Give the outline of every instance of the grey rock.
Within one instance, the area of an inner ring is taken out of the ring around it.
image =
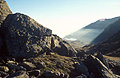
[[[7,77],[8,78],[29,78],[29,77],[26,73],[25,71],[17,71],[17,72]]]
[[[0,71],[0,77],[5,78],[6,78],[9,74],[2,71]]]
[[[49,29],[44,27],[40,24],[38,23],[28,16],[23,14],[17,13],[16,14],[12,14],[8,15],[2,27],[3,31],[3,32],[5,35],[5,44],[7,45],[6,47],[9,55],[13,56],[14,57],[26,57],[24,58],[35,56],[41,52],[42,51],[42,47],[39,45],[40,41],[40,37],[44,35],[50,35],[52,34],[52,30]]]
[[[96,57],[103,63],[104,63],[104,65],[108,68],[109,68],[109,64],[108,64],[103,56],[100,52],[98,52]]]
[[[0,66],[0,71],[7,72],[9,71],[8,67],[4,66]]]
[[[59,36],[55,35],[52,34],[52,30],[49,29],[44,27],[38,23],[28,16],[23,14],[17,13],[16,14],[12,14],[8,15],[8,16],[2,26],[3,33],[5,34],[5,42],[6,48],[8,52],[8,54],[12,56],[13,57],[20,59],[21,58],[28,58],[32,57],[37,56],[40,54],[43,54],[44,52],[49,53],[51,51],[53,51],[61,55],[68,56],[76,56],[77,51],[73,48],[65,41],[62,40]]]
[[[89,55],[84,63],[87,67],[89,71],[89,72],[93,72],[93,73],[95,76],[95,78],[116,78],[116,77],[111,70],[106,67],[100,60],[92,55]]]
[[[37,61],[36,66],[38,69],[43,68],[47,67],[45,66],[47,65],[43,62],[38,62]]]
[[[87,76],[83,74],[80,74],[82,75],[75,77],[78,78],[87,78]]]
[[[47,78],[56,78],[60,77],[60,72],[47,71],[44,72],[44,77]]]
[[[30,62],[24,62],[20,64],[22,66],[28,70],[32,70],[32,69],[36,68],[36,66]]]
[[[21,70],[26,71],[26,68],[22,67],[24,66],[17,65],[13,63],[9,63],[8,66],[11,70],[15,69],[16,71],[20,71]]]
[[[88,69],[81,61],[80,63],[76,63],[75,68],[75,69],[78,74],[82,74],[82,73],[86,75],[87,77],[89,74]]]
[[[33,76],[38,77],[40,73],[40,70],[33,70],[28,72],[29,74],[29,76]]]

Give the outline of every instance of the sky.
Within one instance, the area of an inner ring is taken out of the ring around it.
[[[76,31],[85,26],[100,19],[108,18],[112,18],[115,17],[120,16],[120,0],[5,0],[13,13],[17,13],[17,12],[25,14],[29,16],[44,26],[52,30],[53,32],[53,34],[57,34],[59,36],[63,38],[64,36]]]

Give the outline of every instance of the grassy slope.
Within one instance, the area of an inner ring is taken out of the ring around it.
[[[120,57],[114,57],[103,55],[105,58],[112,60],[119,62],[120,62]]]

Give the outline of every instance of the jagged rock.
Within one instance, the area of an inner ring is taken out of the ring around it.
[[[109,66],[102,54],[99,52],[98,52],[96,56],[108,69],[109,67]]]
[[[42,51],[42,47],[38,44],[40,43],[40,38],[38,38],[44,35],[51,35],[52,33],[52,31],[51,30],[44,27],[35,21],[31,18],[23,14],[17,13],[16,14],[12,14],[8,15],[8,16],[4,22],[4,23],[2,27],[3,32],[5,36],[5,42],[7,46],[6,47],[9,55],[12,55],[14,57],[27,57],[25,58],[32,56],[34,56]]]
[[[43,75],[43,77],[48,78],[57,78],[61,76],[60,72],[56,71],[58,72],[49,71],[45,71]],[[65,78],[66,78],[66,77],[65,76]]]
[[[7,16],[7,15],[12,14],[12,13],[7,4],[6,1],[2,0],[0,0],[0,26],[1,28],[1,23],[4,21]]]
[[[87,77],[89,74],[87,67],[81,62],[80,63],[76,63],[75,68],[75,69],[78,74],[82,74],[82,73],[86,75]]]
[[[0,66],[0,71],[7,72],[9,71],[8,67],[4,66]]]
[[[87,76],[83,74],[80,74],[82,75],[75,77],[78,78],[87,78]]]
[[[115,74],[120,75],[120,63],[118,62],[116,62],[112,60],[106,59],[109,65],[109,67],[113,72]]]
[[[28,72],[29,74],[29,76],[33,76],[38,77],[40,73],[40,70],[33,70]]]
[[[85,62],[84,60],[84,63],[87,67],[89,71],[89,73],[92,73],[92,71],[95,76],[95,78],[116,78],[116,76],[112,73],[113,72],[109,70],[100,60],[92,55],[89,55],[86,60]]]
[[[8,16],[4,22],[2,26],[2,30],[4,34],[4,36],[6,48],[8,52],[8,54],[12,56],[12,57],[21,58],[27,58],[36,56],[40,54],[44,54],[42,53],[52,51],[56,52],[61,55],[68,56],[75,56],[77,52],[76,51],[75,49],[71,47],[68,43],[64,41],[59,37],[55,35],[52,35],[52,31],[51,30],[46,28],[39,24],[31,18],[23,14],[17,13],[16,14],[12,14],[8,15]]]
[[[30,62],[24,62],[20,64],[20,65],[24,67],[28,70],[32,70],[32,69],[36,68],[36,66]]]
[[[21,70],[25,71],[27,70],[23,67],[19,65],[17,65],[13,63],[9,63],[8,66],[11,70],[15,69],[16,71],[20,71]]]
[[[17,71],[17,72],[7,77],[10,78],[29,78],[29,76],[27,75],[25,71]]]
[[[47,67],[46,66],[44,62],[38,62],[37,61],[36,66],[38,69],[43,68]]]
[[[8,74],[4,72],[0,71],[0,77],[5,78],[9,75],[10,74]]]

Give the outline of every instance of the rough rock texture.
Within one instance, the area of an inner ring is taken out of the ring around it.
[[[52,51],[52,50],[58,53],[59,54],[67,56],[75,56],[75,52],[76,52],[68,43],[64,41],[59,37],[55,35],[52,35],[52,30],[49,29],[44,27],[29,17],[23,14],[17,13],[16,14],[12,14],[7,17],[3,25],[2,26],[2,30],[4,30],[3,32],[5,36],[4,38],[5,40],[6,48],[8,52],[8,54],[14,57],[20,58],[23,57],[28,58],[26,57],[31,57],[41,54],[45,52]]]
[[[88,57],[85,62],[84,62],[87,67],[89,71],[89,73],[93,73],[95,76],[95,78],[116,78],[116,77],[112,72],[112,71],[107,68],[100,60],[92,55],[88,56]]]
[[[119,32],[110,37],[109,39],[103,42],[98,44],[91,47],[90,46],[89,52],[100,52],[105,55],[116,57],[120,57],[120,30]]]
[[[15,14],[8,15],[8,16],[5,21],[2,27],[3,31],[4,29],[3,33],[5,34],[5,41],[8,53],[14,57],[18,57],[20,56],[24,57],[28,57],[32,55],[33,56],[42,50],[40,46],[38,45],[39,43],[37,45],[37,39],[38,41],[40,36],[41,37],[43,35],[51,35],[52,33],[52,31],[51,30],[46,28],[39,24],[29,17],[25,15],[17,13]]]
[[[108,64],[103,56],[99,51],[96,56],[107,68],[109,68],[109,64]]]
[[[8,14],[12,14],[12,13],[7,4],[6,1],[2,0],[0,0],[0,26],[1,28],[1,23],[4,21]]]
[[[26,73],[25,71],[19,71],[15,73],[8,77],[9,78],[29,78],[29,77]]]

